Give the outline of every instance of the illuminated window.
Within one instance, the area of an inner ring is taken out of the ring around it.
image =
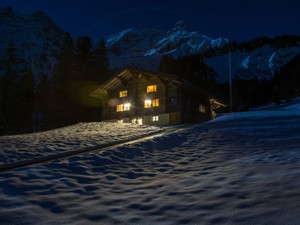
[[[124,90],[119,92],[119,97],[126,97],[127,95],[127,90]]]
[[[117,104],[117,112],[125,111],[124,110],[124,105],[123,104],[119,104],[118,106]]]
[[[138,124],[141,125],[143,124],[143,122],[142,118],[139,118],[137,121]]]
[[[150,100],[145,100],[144,104],[144,108],[150,108],[152,103],[152,101]]]
[[[131,122],[134,124],[137,124],[142,125],[143,123],[143,119],[141,118],[134,118],[134,120],[133,118]]]
[[[118,104],[117,107],[117,112],[128,111],[130,110],[130,103],[126,103],[124,104]]]
[[[130,103],[125,103],[124,106],[124,111],[129,111],[130,109]]]
[[[156,92],[157,89],[157,85],[150,85],[148,86],[147,87],[147,93],[152,92]]]
[[[205,111],[205,105],[201,104],[199,104],[199,111],[203,113],[205,113],[206,109]]]
[[[158,116],[152,116],[152,121],[158,121]]]
[[[153,99],[152,102],[152,106],[155,107],[159,106],[159,99]]]
[[[144,108],[158,107],[159,105],[159,99],[154,99],[152,100],[145,100],[144,104]]]
[[[117,120],[117,123],[123,123],[123,120]]]

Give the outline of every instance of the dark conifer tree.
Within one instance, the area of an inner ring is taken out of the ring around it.
[[[76,107],[73,111],[74,121],[90,121],[95,120],[94,111],[99,111],[99,102],[96,108],[96,99],[91,98],[89,95],[97,86],[101,81],[99,71],[100,68],[97,68],[97,64],[101,66],[100,62],[101,58],[96,60],[98,56],[104,57],[100,51],[100,54],[95,54],[95,51],[92,47],[91,41],[90,37],[83,36],[77,39],[75,45],[75,60],[74,73],[75,87],[73,95],[76,99]],[[105,51],[104,46],[101,51]],[[97,115],[100,113],[96,113]]]
[[[109,79],[110,75],[109,68],[109,61],[107,55],[107,51],[105,41],[102,39],[101,39],[98,44],[95,51],[94,58],[95,74],[92,80],[93,80],[98,83],[101,83]]]
[[[195,55],[190,56],[185,56],[174,60],[171,56],[163,56],[159,66],[159,71],[173,74],[177,75],[195,84],[204,89],[211,90],[215,86],[216,82],[216,77],[217,75],[212,68],[209,67],[201,61],[199,56]]]
[[[39,78],[39,82],[37,86],[36,95],[35,112],[34,121],[35,121],[34,125],[34,129],[37,131],[44,130],[50,128],[51,128],[49,122],[50,106],[49,107],[50,99],[50,90],[48,77],[46,74],[42,74]]]
[[[57,63],[55,71],[51,81],[50,96],[47,119],[47,127],[50,128],[62,126],[73,123],[72,117],[73,117],[72,111],[75,109],[74,104],[75,98],[74,93],[76,93],[76,82],[74,76],[74,50],[73,41],[70,35],[67,35],[64,41],[63,48],[57,58],[58,63]],[[41,83],[46,89],[44,82],[45,78],[41,77],[42,78]],[[47,97],[47,92],[45,92],[43,96]],[[44,110],[46,106],[41,106]]]
[[[2,61],[4,74],[2,80],[2,89],[1,112],[1,117],[2,115],[1,122],[2,132],[5,134],[10,134],[17,133],[19,125],[17,123],[17,118],[19,117],[19,113],[18,109],[20,100],[19,95],[18,88],[20,81],[20,75],[19,66],[21,63],[21,59],[17,56],[15,46],[13,42],[14,41],[10,41],[6,50]]]
[[[33,132],[33,116],[35,100],[35,83],[34,76],[30,67],[29,67],[25,69],[24,74],[21,79],[20,81],[19,88],[19,108],[18,106],[19,117],[17,118],[19,122],[19,129],[20,133],[31,132]]]
[[[84,37],[80,37],[76,40],[75,47],[75,58],[74,73],[74,77],[76,81],[82,81],[91,80],[92,76],[91,70],[92,56],[92,49],[91,38],[87,36],[82,36]]]
[[[158,70],[162,72],[167,73],[173,74],[176,70],[177,69],[176,66],[176,60],[172,58],[172,57],[168,55],[163,55],[161,59],[159,64],[159,68]]]
[[[280,68],[280,70],[275,73],[274,78],[273,98],[277,100],[278,104],[281,100],[286,100],[293,97],[294,96],[299,96],[300,94],[300,54],[295,57],[289,62],[285,65]]]

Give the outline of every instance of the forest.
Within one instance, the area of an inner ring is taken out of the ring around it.
[[[9,41],[3,57],[0,61],[3,74],[0,78],[0,135],[5,135],[34,132],[47,130],[81,122],[100,121],[101,115],[100,101],[89,96],[89,94],[104,82],[114,75],[110,68],[105,41],[101,39],[94,48],[91,38],[86,35],[73,40],[70,35],[66,35],[61,53],[56,56],[57,62],[54,72],[50,77],[45,74],[34,74],[30,66],[22,67],[24,60],[17,55],[14,43]],[[232,81],[232,111],[244,111],[261,104],[273,102],[279,103],[283,100],[288,100],[300,93],[300,54],[274,74],[273,78],[269,80],[260,80],[256,78],[245,80],[235,75]],[[203,62],[204,57],[212,56],[217,50],[213,49],[197,55],[186,56],[176,59],[164,54],[160,62],[158,70],[162,72],[177,75],[189,81],[215,96],[224,102],[229,104],[229,83],[217,83],[218,74]],[[240,44],[229,43],[221,49],[216,49],[220,52],[237,49],[249,51],[253,48],[269,43],[279,47],[286,43],[285,45],[292,46],[299,41],[296,37],[284,36],[276,39],[258,38],[251,42],[244,42]]]
[[[46,130],[64,126],[76,123],[80,121],[97,121],[101,118],[100,103],[93,98],[89,97],[89,93],[110,77],[109,62],[107,56],[105,42],[101,39],[95,48],[93,47],[91,38],[87,36],[80,37],[74,41],[68,34],[59,55],[56,56],[57,60],[56,68],[51,77],[44,74],[34,74],[30,66],[23,67],[24,60],[18,56],[14,43],[10,41],[0,62],[3,69],[3,74],[0,78],[0,135],[4,135],[33,132]]]

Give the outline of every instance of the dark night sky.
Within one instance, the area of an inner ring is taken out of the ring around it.
[[[49,15],[57,25],[69,32],[75,37],[86,35],[92,36],[96,40],[101,37],[124,30],[128,28],[155,28],[169,30],[179,20],[183,20],[188,24],[191,31],[197,31],[212,38],[225,37],[239,42],[249,40],[261,36],[271,37],[286,34],[300,35],[300,1],[296,0],[172,0],[76,0],[0,0],[0,7],[11,6],[14,10],[22,12],[32,12],[38,10],[42,11]]]

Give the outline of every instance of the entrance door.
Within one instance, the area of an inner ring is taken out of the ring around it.
[[[179,112],[173,112],[171,113],[170,114],[170,124],[176,124],[180,123],[180,116]]]

